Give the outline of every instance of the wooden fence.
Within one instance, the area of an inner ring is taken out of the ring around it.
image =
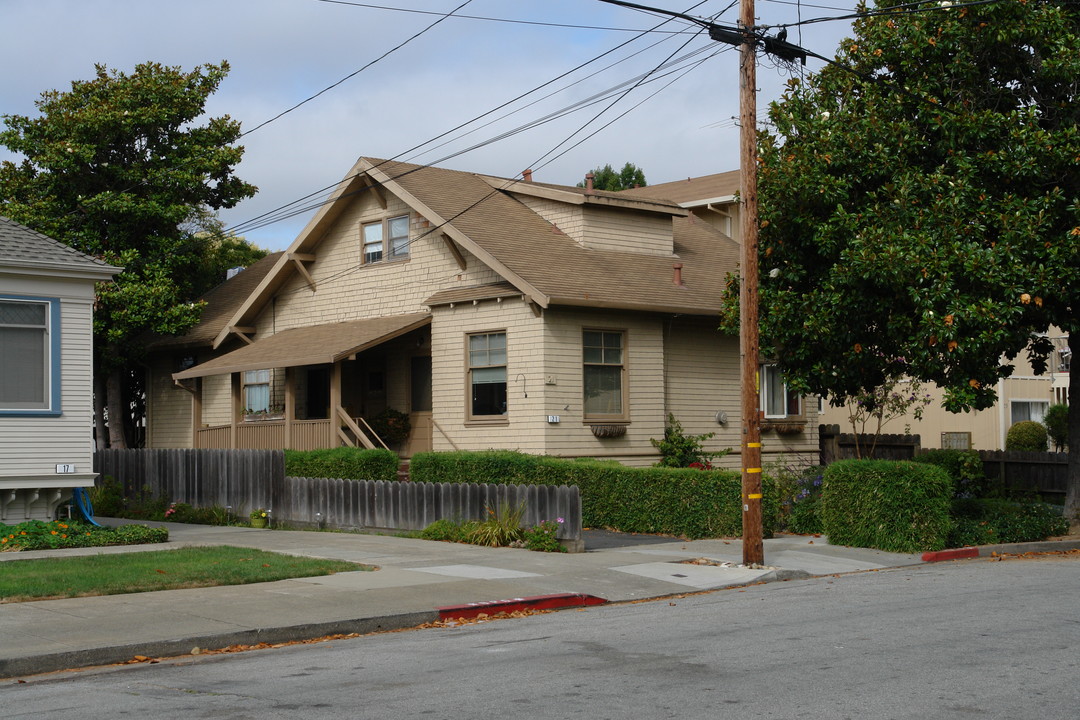
[[[258,507],[269,509],[272,522],[284,522],[294,526],[348,529],[417,530],[443,518],[456,521],[485,520],[488,508],[524,504],[523,524],[530,527],[542,521],[563,518],[557,536],[568,549],[582,551],[580,493],[577,487],[396,482],[286,477],[283,451],[182,449],[178,450],[106,450],[95,452],[95,472],[118,479],[129,499],[142,492],[199,507],[219,506],[241,516]]]
[[[1064,497],[1067,487],[1067,453],[1002,451],[980,450],[979,454],[983,462],[984,472],[987,478],[995,478],[1003,480],[1007,489],[1023,492],[1036,492],[1043,496],[1057,496]]]
[[[873,459],[894,460],[911,460],[921,449],[920,435],[882,434],[875,443],[873,435],[863,434],[858,436],[858,443],[864,458],[868,455],[870,448],[874,446]],[[848,433],[841,433],[839,425],[823,425],[819,426],[820,465],[827,465],[838,460],[856,458],[856,435]]]

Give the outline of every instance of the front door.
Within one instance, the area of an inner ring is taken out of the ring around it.
[[[413,453],[430,451],[432,447],[432,365],[430,356],[412,356],[410,363],[410,411],[409,418],[412,429],[404,453],[410,457]]]

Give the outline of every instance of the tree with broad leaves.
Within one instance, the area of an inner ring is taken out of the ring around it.
[[[643,170],[631,163],[627,162],[620,171],[615,171],[610,164],[590,170],[593,175],[593,188],[597,190],[616,191],[647,186]],[[579,182],[576,187],[585,187],[585,182]]]
[[[149,331],[164,334],[182,333],[197,322],[202,308],[195,302],[195,270],[205,258],[214,234],[203,232],[214,210],[231,207],[257,190],[232,174],[244,148],[232,145],[240,136],[239,123],[226,116],[200,121],[206,101],[227,75],[228,63],[202,65],[190,72],[150,62],[138,65],[130,75],[97,65],[94,79],[74,81],[69,92],[46,91],[36,103],[40,116],[5,115],[0,143],[22,156],[22,161],[0,163],[0,213],[90,255],[125,269],[113,282],[98,284],[95,313],[95,406],[99,446],[104,446],[104,420],[107,416],[109,445],[127,447],[123,422],[140,402],[127,389],[142,352],[138,339]]]
[[[944,388],[944,408],[954,412],[985,408],[996,402],[995,384],[1013,372],[1013,360],[1025,352],[1036,372],[1044,372],[1052,347],[1045,334],[1055,326],[1073,336],[1080,332],[1080,144],[1080,3],[1052,0],[1005,0],[960,8],[949,2],[934,2],[861,17],[853,24],[854,38],[842,41],[835,63],[805,81],[793,80],[769,113],[773,130],[760,136],[760,293],[762,346],[775,355],[790,384],[802,392],[826,395],[837,405],[908,375]],[[1080,526],[1080,453],[1070,454],[1066,513]],[[1080,398],[1070,389],[1069,446],[1080,444]]]

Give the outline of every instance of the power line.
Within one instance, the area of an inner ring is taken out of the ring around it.
[[[414,152],[504,108],[560,80],[643,37],[658,30],[672,19],[667,18],[651,28],[641,31],[635,36],[534,88],[426,141],[395,155],[386,162],[392,161]],[[316,209],[330,200],[329,199],[298,208],[296,206],[316,196],[333,190],[339,183],[335,182],[289,203],[232,226],[228,231],[238,234],[258,229]],[[472,150],[502,138],[495,138],[486,143],[474,146]],[[441,147],[447,143],[443,143],[435,147]],[[704,3],[699,2],[693,8]]]
[[[523,20],[504,18],[455,14],[458,18],[482,21],[573,29],[598,30],[616,32],[643,32],[639,29],[611,27]],[[439,12],[409,8],[396,7],[349,1],[350,0],[315,0],[326,3],[416,14],[441,15]],[[674,34],[685,34],[687,30],[652,30],[651,32]]]
[[[362,67],[329,86],[249,130],[241,134],[241,138],[271,123],[343,83],[379,62],[427,32],[453,15],[459,10],[472,2],[472,0],[467,0],[448,13],[442,14],[438,19],[396,46],[387,51],[377,58],[369,62]]]

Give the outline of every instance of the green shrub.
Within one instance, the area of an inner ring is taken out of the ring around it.
[[[397,479],[397,472],[400,461],[397,455],[391,451],[383,449],[372,450],[346,447],[305,451],[285,450],[285,471],[287,476],[294,477],[325,478],[378,481],[392,481]]]
[[[1048,436],[1046,427],[1041,423],[1034,421],[1022,421],[1014,424],[1009,428],[1006,436],[1005,451],[1014,451],[1046,452]]]
[[[473,544],[495,547],[504,547],[523,539],[523,531],[521,525],[521,521],[525,511],[525,503],[514,506],[503,504],[494,509],[490,507],[486,507],[487,518],[479,523],[466,534],[466,542]]]
[[[955,526],[948,538],[948,547],[1039,541],[1051,536],[1066,534],[1069,524],[1059,511],[1040,503],[1020,503],[997,499],[962,499],[954,501],[952,510]]]
[[[661,459],[656,465],[660,467],[677,468],[687,468],[695,465],[698,469],[712,469],[711,460],[726,455],[730,450],[711,452],[706,451],[703,445],[705,441],[714,437],[716,433],[709,433],[698,435],[686,435],[681,424],[674,415],[668,413],[663,440],[650,439],[650,443],[660,451]]]
[[[1068,406],[1063,404],[1054,404],[1048,408],[1043,419],[1050,440],[1053,444],[1054,450],[1058,452],[1068,450]]]
[[[561,518],[556,521],[548,520],[525,530],[523,534],[524,547],[529,550],[547,552],[567,552],[566,548],[557,540],[558,528]]]
[[[419,535],[422,539],[451,542],[467,542],[466,538],[479,524],[475,522],[459,523],[447,518],[443,518],[434,522],[422,530]]]
[[[821,519],[824,530],[833,544],[875,548],[895,552],[917,552],[943,549],[951,529],[950,504],[953,494],[952,481],[944,470],[933,465],[908,462],[861,460],[844,460],[829,465],[824,472],[821,499]]]
[[[582,521],[584,526],[616,529],[625,532],[659,533],[691,538],[740,536],[742,532],[741,475],[737,471],[657,468],[632,468],[609,462],[567,460],[506,451],[466,452],[418,453],[411,458],[410,473],[414,480],[427,482],[508,484],[577,485],[582,497]],[[778,515],[779,503],[774,480],[763,478],[763,523],[766,536],[771,536]]]
[[[408,437],[411,430],[411,424],[408,414],[391,408],[387,408],[372,418],[367,420],[372,430],[384,443],[393,444],[404,442]]]
[[[970,450],[931,449],[912,459],[913,461],[935,465],[945,470],[953,481],[956,498],[974,498],[985,497],[1000,492],[999,487],[986,478],[982,460],[978,453]]]

